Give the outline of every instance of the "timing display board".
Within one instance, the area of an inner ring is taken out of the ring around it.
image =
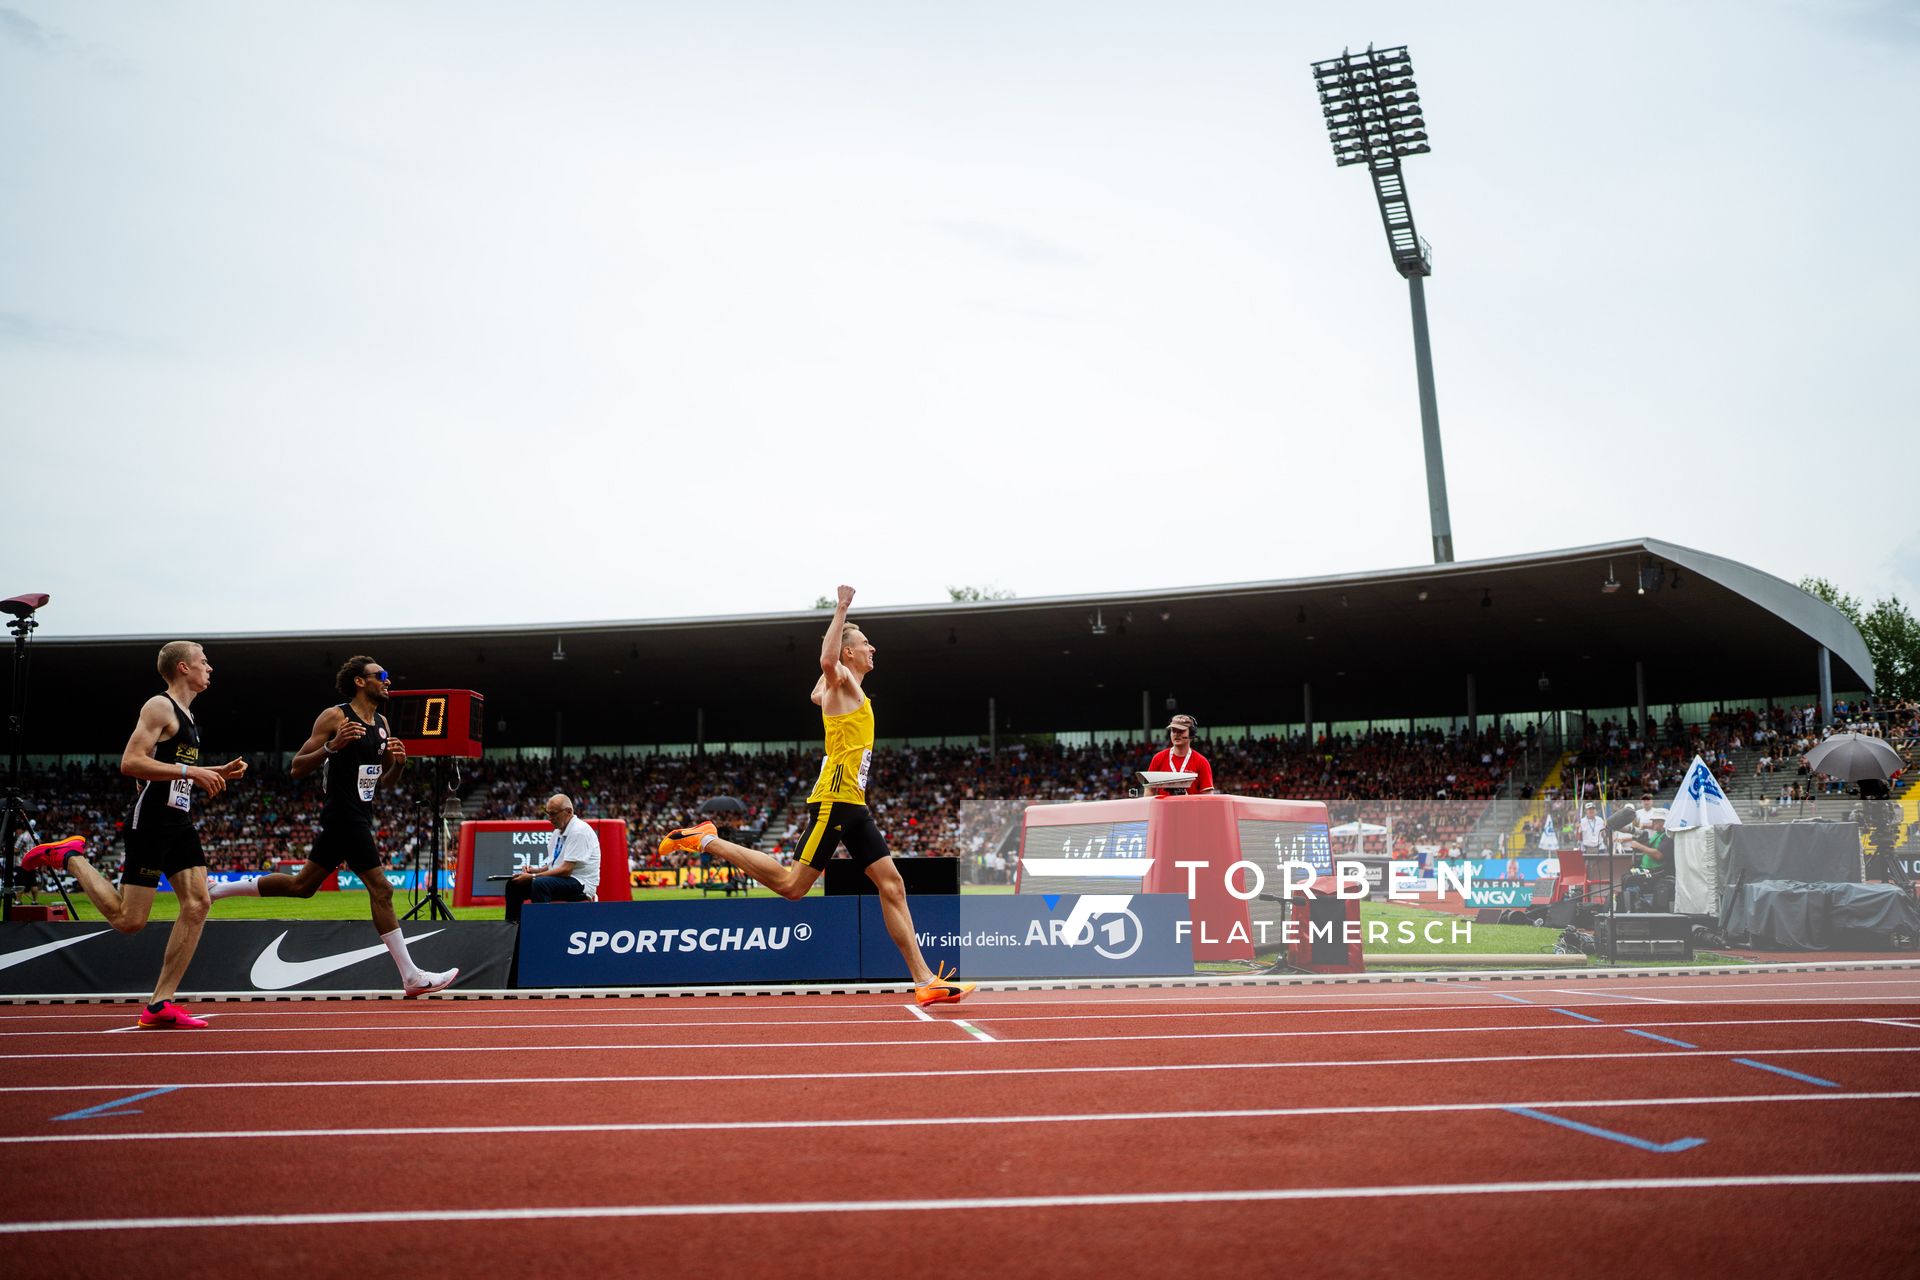
[[[386,710],[392,734],[403,742],[409,756],[478,758],[483,754],[484,698],[472,690],[427,689],[390,691]]]
[[[1025,833],[1019,872],[1024,893],[1091,893],[1138,892],[1153,862],[1147,851],[1148,823],[1140,821],[1082,823],[1031,827]]]
[[[1269,871],[1288,861],[1312,866],[1315,878],[1332,876],[1334,871],[1329,832],[1326,824],[1241,818],[1237,821],[1240,858],[1257,861]]]
[[[1214,794],[1030,805],[1023,811],[1016,893],[1111,895],[1172,893],[1188,898],[1195,957],[1207,960],[1251,960],[1257,945],[1278,946],[1280,936],[1259,927],[1291,912],[1276,863],[1303,863],[1317,881],[1334,870],[1325,804],[1319,802]],[[1249,890],[1261,894],[1251,902],[1240,896]]]

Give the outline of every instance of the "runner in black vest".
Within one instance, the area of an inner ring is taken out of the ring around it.
[[[121,771],[139,783],[126,834],[126,855],[119,890],[81,854],[85,841],[76,838],[34,848],[23,862],[24,869],[65,866],[105,920],[122,933],[135,934],[147,923],[161,877],[166,877],[179,905],[153,996],[137,1022],[145,1029],[198,1028],[208,1024],[171,1001],[197,946],[209,905],[205,859],[193,818],[197,791],[214,797],[246,772],[246,761],[237,758],[213,769],[200,765],[200,733],[189,707],[210,684],[211,667],[200,644],[176,640],[160,649],[157,666],[168,692],[148,698],[122,756]]]
[[[213,899],[245,895],[311,897],[344,862],[365,883],[372,920],[396,963],[407,999],[430,994],[452,985],[460,970],[425,972],[414,963],[392,906],[392,889],[382,873],[384,862],[374,839],[373,799],[382,780],[395,778],[407,763],[404,745],[390,734],[384,713],[390,675],[372,657],[354,656],[336,674],[336,689],[346,701],[322,711],[308,740],[296,754],[289,771],[296,779],[323,768],[324,796],[319,831],[306,864],[297,876],[270,874],[251,881],[215,884]]]

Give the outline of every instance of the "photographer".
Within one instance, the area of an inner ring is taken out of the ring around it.
[[[1645,834],[1627,840],[1623,847],[1640,855],[1638,865],[1625,889],[1632,911],[1668,911],[1673,901],[1675,878],[1672,844],[1664,828],[1669,812],[1664,808],[1652,808],[1642,812],[1640,822]]]

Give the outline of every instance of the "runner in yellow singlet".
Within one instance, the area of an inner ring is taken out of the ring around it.
[[[864,693],[863,679],[874,668],[875,646],[846,616],[855,592],[851,586],[838,587],[835,613],[823,639],[820,657],[821,675],[810,696],[822,713],[826,752],[808,801],[810,812],[795,862],[785,867],[766,854],[720,839],[713,822],[670,832],[659,847],[663,855],[675,850],[709,853],[726,860],[787,899],[804,898],[834,852],[842,844],[876,886],[888,932],[900,950],[915,983],[916,1000],[922,1004],[957,1001],[975,988],[934,973],[926,964],[918,946],[902,879],[865,801],[875,739],[873,703]]]

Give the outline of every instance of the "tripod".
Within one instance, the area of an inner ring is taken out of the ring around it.
[[[430,810],[427,839],[416,848],[416,901],[401,919],[452,920],[456,917],[439,892],[440,861],[443,849],[443,808],[453,796],[453,788],[446,785],[445,760],[435,759],[432,765],[432,783],[427,804]]]
[[[9,759],[4,801],[0,801],[0,873],[5,877],[0,886],[0,920],[11,920],[18,895],[15,842],[18,834],[30,828],[19,786],[23,772],[30,635],[38,625],[33,616],[37,609],[46,605],[51,597],[43,593],[30,593],[0,601],[0,609],[13,616],[7,627],[15,636],[7,729]]]

